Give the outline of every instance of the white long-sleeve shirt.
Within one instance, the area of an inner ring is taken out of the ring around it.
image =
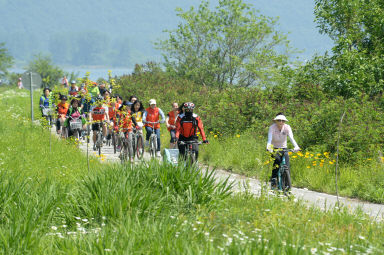
[[[281,130],[280,131],[277,125],[278,124],[274,124],[270,126],[268,134],[267,150],[270,150],[274,148],[287,148],[287,135],[290,139],[290,140],[294,146],[295,150],[297,149],[298,150],[299,148],[293,136],[293,133],[291,128],[288,124],[284,124]]]

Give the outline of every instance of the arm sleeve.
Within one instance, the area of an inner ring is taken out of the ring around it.
[[[200,117],[197,118],[198,122],[198,127],[202,137],[203,141],[204,141],[206,140],[206,136],[204,130],[203,124],[200,118]]]
[[[158,122],[163,123],[165,122],[165,116],[163,111],[159,108],[159,113],[161,117],[161,121]]]
[[[293,136],[293,133],[291,127],[289,127],[288,132],[288,134],[289,138],[293,145],[295,149],[299,149],[299,147],[295,140]]]
[[[146,123],[147,112],[145,111],[144,110],[142,119],[143,123]]]
[[[43,100],[42,99],[44,98],[40,97],[40,101],[39,102],[40,108],[43,108]]]
[[[273,135],[272,130],[272,126],[270,126],[268,133],[267,149],[268,150],[273,150],[272,139],[272,133]]]

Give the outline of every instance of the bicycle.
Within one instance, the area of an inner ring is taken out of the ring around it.
[[[122,149],[121,147],[120,156],[121,162],[124,164],[128,159],[132,160],[134,155],[132,145],[132,133],[126,132],[120,132],[119,136],[120,138]]]
[[[99,157],[101,154],[101,149],[103,145],[103,138],[102,123],[94,123],[100,126],[99,127],[96,134],[96,144],[95,142],[96,149],[98,152]],[[95,132],[94,130],[93,132]]]
[[[52,127],[53,123],[52,112],[53,112],[51,108],[43,107],[42,110],[42,118],[43,116],[46,120],[49,126]]]
[[[286,163],[285,157],[285,153],[292,152],[294,152],[294,150],[283,149],[276,152],[277,153],[281,153],[282,160],[278,170],[277,183],[277,190],[286,193],[287,191],[288,193],[291,188],[291,183],[290,170],[287,164]],[[271,189],[276,189],[276,187],[273,187],[271,182]]]
[[[134,157],[137,156],[137,157],[140,161],[143,157],[144,153],[144,139],[142,131],[142,127],[139,126],[138,129],[134,128],[133,139],[132,138],[133,149],[133,153]]]
[[[83,123],[82,125],[82,119],[80,118],[76,118],[68,117],[70,118],[69,123],[69,129],[67,129],[67,137],[69,136],[69,132],[71,132],[75,138],[75,139],[79,140],[79,139],[81,135]]]
[[[185,145],[185,161],[191,165],[195,164],[197,161],[196,156],[196,152],[197,151],[193,150],[193,145],[197,145],[198,146],[202,144],[202,142],[196,141],[180,141],[179,144],[181,145]]]
[[[152,158],[154,158],[156,157],[157,145],[157,136],[155,132],[155,125],[160,122],[147,122],[147,123],[152,125],[152,133],[149,138],[149,151]]]

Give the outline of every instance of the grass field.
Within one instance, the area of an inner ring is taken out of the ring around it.
[[[53,138],[50,152],[49,147],[49,132],[41,127],[31,125],[23,108],[28,100],[19,93],[0,91],[1,101],[0,133],[2,137],[0,151],[0,253],[5,254],[332,254],[383,253],[384,223],[370,220],[362,213],[349,214],[346,209],[323,211],[313,207],[309,207],[294,199],[283,198],[263,192],[260,197],[254,197],[249,193],[231,194],[228,183],[215,183],[211,175],[202,175],[194,169],[172,166],[151,162],[133,167],[116,164],[102,164],[96,159],[91,160],[90,171],[88,171],[86,158],[73,144]],[[213,139],[210,147],[213,152],[216,145]],[[203,158],[208,159],[205,150]]]

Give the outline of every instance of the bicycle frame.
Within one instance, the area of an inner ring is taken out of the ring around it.
[[[195,154],[193,150],[193,146],[194,144],[201,145],[202,143],[203,142],[193,141],[180,141],[180,145],[185,145],[185,155],[186,162],[190,162],[191,164],[191,165],[195,163],[197,159],[196,158]]]
[[[156,157],[157,143],[157,136],[155,132],[155,125],[160,122],[145,122],[151,125],[152,129],[152,133],[149,138],[150,153],[152,157]]]

